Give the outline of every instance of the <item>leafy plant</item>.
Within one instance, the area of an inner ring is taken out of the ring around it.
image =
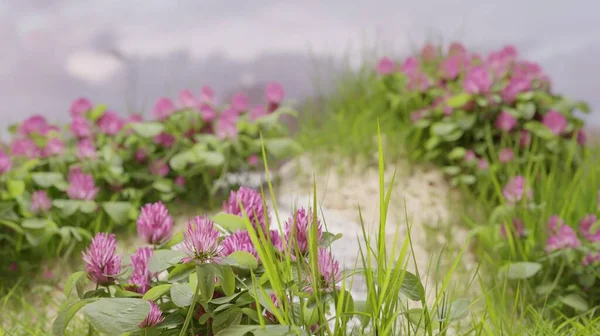
[[[586,154],[580,165],[565,169],[559,157],[554,157],[549,167],[541,162],[529,162],[530,170],[521,175],[512,177],[501,189],[496,187],[502,203],[491,208],[488,228],[479,231],[480,242],[492,264],[500,266],[499,272],[500,280],[507,279],[535,308],[540,310],[542,316],[559,319],[563,316],[577,316],[584,313],[596,316],[595,308],[600,304],[595,284],[599,279],[600,253],[597,215],[599,211],[598,192],[600,188],[596,152]],[[492,175],[490,183],[499,186],[499,177]]]
[[[328,323],[324,316],[331,306],[336,308],[338,315],[337,323],[346,324],[354,314],[354,302],[350,293],[341,283],[344,277],[343,271],[327,249],[328,245],[340,237],[322,231],[321,221],[310,209],[299,208],[285,223],[283,231],[267,229],[269,219],[261,194],[251,189],[242,188],[232,195],[224,207],[224,212],[213,217],[199,216],[190,220],[182,238],[169,232],[172,228],[166,208],[159,203],[151,204],[142,208],[138,228],[141,238],[153,247],[139,247],[131,257],[131,263],[123,266],[121,256],[117,255],[114,235],[98,233],[85,253],[86,272],[76,272],[67,281],[65,288],[67,296],[76,288],[79,299],[65,305],[54,323],[53,330],[54,335],[63,335],[71,319],[80,309],[95,331],[113,335],[124,333],[162,335],[212,334],[219,335],[258,333],[271,335],[292,334],[321,334]],[[405,271],[396,270],[401,277],[397,289],[413,300],[421,300],[424,294],[423,286],[417,277]],[[89,281],[96,286],[88,291],[83,290]]]
[[[385,113],[395,114],[408,130],[407,141],[412,158],[435,162],[441,165],[454,184],[473,185],[477,178],[510,162],[520,166],[531,155],[545,161],[556,155],[566,157],[566,153],[575,152],[575,164],[581,160],[582,150],[577,144],[586,143],[582,120],[576,116],[575,111],[589,112],[589,107],[583,102],[575,101],[551,91],[551,81],[538,64],[517,58],[517,51],[512,45],[484,56],[468,51],[459,43],[452,43],[447,53],[430,45],[426,46],[419,55],[408,57],[399,65],[388,58],[382,58],[377,66],[377,72],[381,75],[379,84],[384,90],[388,105]],[[491,161],[498,163],[492,167]]]
[[[418,276],[406,271],[404,259],[410,246],[410,238],[406,238],[398,256],[395,252],[398,247],[395,241],[389,255],[385,240],[381,239],[386,231],[386,216],[390,193],[385,191],[382,174],[381,187],[381,218],[376,241],[370,239],[365,230],[360,252],[363,269],[343,270],[327,248],[340,236],[324,231],[322,221],[312,210],[316,208],[316,196],[312,207],[298,209],[280,226],[276,208],[277,223],[270,223],[269,211],[261,193],[244,187],[231,194],[221,213],[210,219],[206,216],[191,218],[183,235],[173,235],[165,208],[159,202],[142,208],[137,228],[141,238],[152,247],[140,247],[131,257],[131,265],[123,267],[121,257],[116,253],[115,236],[99,233],[84,255],[86,271],[72,274],[65,287],[66,295],[77,288],[78,299],[65,304],[53,326],[54,335],[62,335],[70,320],[80,309],[90,324],[90,334],[99,331],[116,335],[121,333],[163,335],[207,334],[212,335],[304,335],[388,334],[394,335],[421,329],[433,336],[433,330],[445,333],[448,325],[466,315],[470,301],[462,299],[451,303],[440,300],[440,304],[427,308],[425,290]],[[368,287],[367,301],[355,301],[345,280],[357,275],[365,276]],[[401,304],[405,299],[422,302],[424,308],[405,312]],[[96,286],[88,292],[82,290],[90,280]],[[380,166],[383,173],[383,158],[380,152]],[[281,229],[269,229],[275,225]]]
[[[266,87],[266,105],[251,108],[245,95],[241,93],[234,96],[227,106],[219,108],[214,101],[212,90],[206,86],[202,91],[202,97],[197,100],[189,90],[184,90],[176,103],[167,98],[160,98],[152,112],[154,119],[145,121],[140,115],[132,115],[126,120],[103,105],[94,105],[82,97],[73,102],[70,111],[72,121],[64,129],[51,125],[42,116],[36,115],[11,128],[13,136],[8,147],[0,149],[0,242],[4,274],[20,274],[37,265],[36,259],[53,257],[66,254],[91,239],[94,234],[101,231],[126,230],[136,220],[139,206],[149,200],[203,202],[214,205],[228,173],[247,171],[256,167],[261,150],[261,136],[264,141],[268,158],[276,160],[296,154],[301,148],[287,136],[280,117],[294,112],[280,105],[283,100],[283,89],[275,82]]]

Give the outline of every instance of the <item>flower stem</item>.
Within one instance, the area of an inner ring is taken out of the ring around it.
[[[92,324],[88,322],[89,323],[88,330],[88,336],[92,336],[93,335],[93,331]],[[95,291],[98,290],[99,286],[97,282],[95,286]]]
[[[184,336],[186,332],[192,317],[197,299],[199,292],[200,280],[200,276],[198,271],[199,269],[198,265],[196,265],[196,273],[198,280],[191,305],[186,317],[183,327],[180,332],[179,336]]]

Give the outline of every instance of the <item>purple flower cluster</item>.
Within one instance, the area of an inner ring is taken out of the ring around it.
[[[324,248],[318,248],[318,273],[316,276],[317,284],[313,283],[315,276],[310,273],[308,277],[308,286],[304,289],[309,292],[312,292],[314,286],[325,292],[332,292],[337,288],[337,284],[342,281],[342,272],[338,261],[334,259],[330,251]]]
[[[36,191],[32,193],[31,198],[31,211],[35,214],[39,214],[44,213],[48,211],[52,208],[52,201],[47,195],[46,191],[40,190],[42,191]]]
[[[254,228],[261,228],[263,232],[267,232],[267,222],[268,218],[265,214],[265,206],[262,195],[261,193],[253,189],[245,187],[241,187],[236,191],[231,191],[229,199],[223,204],[223,212],[243,217],[242,206],[248,217]]]
[[[214,222],[204,215],[202,216],[198,216],[188,221],[187,228],[184,232],[184,238],[183,242],[177,245],[177,248],[185,253],[186,257],[182,261],[186,263],[193,261],[204,263],[215,262],[219,260],[219,256],[222,248],[219,243],[220,233],[214,226]]]
[[[569,226],[565,224],[563,220],[555,215],[550,218],[548,222],[548,226],[549,236],[547,241],[545,250],[548,253],[559,250],[570,249],[575,249],[581,247],[581,242],[578,237],[575,231]]]
[[[215,126],[214,134],[223,139],[236,139],[238,135],[237,123],[240,116],[246,113],[254,120],[273,112],[279,107],[284,98],[285,94],[283,87],[278,82],[269,82],[265,88],[265,105],[251,106],[248,95],[241,93],[237,93],[232,96],[228,107],[219,114],[214,103],[214,90],[207,86],[202,88],[198,97],[189,89],[181,90],[178,101],[174,102],[169,97],[163,97],[158,100],[154,106],[152,114],[158,120],[164,121],[179,110],[191,110],[196,111],[201,115],[204,122],[209,123],[215,122]],[[158,137],[154,139],[156,143],[165,145],[166,139]]]
[[[116,277],[121,273],[121,257],[116,252],[116,242],[114,234],[98,233],[93,239],[90,246],[83,254],[83,259],[86,264],[86,269],[89,279],[99,285],[106,286],[114,283]]]
[[[58,127],[50,124],[43,116],[37,115],[33,115],[25,120],[18,126],[16,135],[11,142],[10,155],[19,157],[34,158],[46,158],[63,154],[65,147],[64,143],[61,139]],[[35,139],[45,138],[45,142],[41,143]],[[0,171],[2,170],[0,164]]]
[[[290,250],[292,254],[299,253],[302,255],[306,255],[309,251],[309,237],[311,230],[315,230],[314,226],[316,223],[316,237],[318,241],[321,241],[323,233],[321,223],[319,218],[315,218],[311,209],[300,208],[296,210],[294,215],[287,220],[284,225],[284,230],[286,245]]]
[[[172,234],[173,218],[169,215],[168,210],[164,204],[161,201],[143,206],[137,221],[137,232],[139,237],[143,239],[147,244],[158,245],[162,244],[170,239]]]
[[[584,241],[579,238],[575,230],[569,226],[561,219],[557,215],[552,216],[548,222],[548,231],[549,233],[545,249],[547,253],[568,249],[577,249],[587,242],[593,245],[600,242],[600,225],[595,214],[587,214],[579,223],[579,231]],[[582,265],[586,266],[600,262],[600,251],[587,251],[584,256],[582,261]]]
[[[74,200],[94,200],[99,190],[95,185],[93,176],[89,174],[85,174],[80,168],[76,167],[71,169],[68,176],[69,186],[67,190],[67,193],[70,198]]]
[[[533,193],[531,189],[527,184],[526,179],[522,176],[515,176],[509,180],[503,189],[503,195],[509,204],[515,204],[519,202],[524,198],[531,200],[533,196]]]
[[[461,44],[456,42],[449,45],[446,53],[430,44],[425,45],[419,55],[408,57],[402,62],[398,64],[388,57],[381,58],[376,67],[376,72],[384,77],[386,87],[396,90],[397,85],[387,85],[398,78],[406,91],[420,93],[424,103],[416,106],[408,112],[415,127],[420,128],[430,123],[453,121],[460,125],[463,119],[461,114],[454,120],[450,118],[457,110],[475,117],[475,123],[471,130],[480,129],[481,124],[492,122],[495,127],[493,135],[494,142],[504,138],[514,138],[523,147],[530,146],[533,136],[525,128],[525,124],[531,121],[539,122],[552,134],[557,137],[569,138],[575,135],[582,146],[587,139],[584,132],[566,111],[559,111],[547,102],[524,94],[539,92],[546,95],[559,97],[550,93],[550,80],[539,65],[520,58],[515,46],[509,45],[483,56],[469,51]],[[484,141],[472,136],[462,136],[452,141],[456,146],[476,148],[476,143]],[[454,109],[445,103],[448,98],[465,93],[468,100],[459,108]],[[485,171],[489,166],[488,162],[483,159],[469,167]],[[501,164],[514,160],[514,153],[505,151],[500,159]],[[528,112],[524,113],[522,107],[524,100],[528,101]]]
[[[140,323],[139,328],[143,329],[155,327],[161,323],[166,319],[163,315],[162,317],[162,312],[157,304],[152,301],[149,301],[150,305],[150,311],[147,317]]]
[[[4,152],[0,150],[0,174],[4,174],[11,170],[12,164],[10,156],[9,156]]]
[[[133,272],[130,279],[128,289],[142,294],[146,293],[150,287],[150,282],[154,275],[150,273],[147,266],[149,260],[153,253],[152,248],[148,247],[142,247],[137,249],[135,253],[131,257],[131,263],[133,267]]]

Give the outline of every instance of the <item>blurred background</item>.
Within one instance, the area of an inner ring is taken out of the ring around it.
[[[126,0],[0,0],[0,96],[2,103],[0,125],[2,129],[33,113],[43,114],[53,121],[67,120],[70,101],[80,96],[88,97],[95,103],[104,103],[121,113],[149,110],[159,96],[175,95],[185,87],[197,92],[204,85],[211,85],[223,98],[240,89],[261,88],[257,92],[262,95],[262,86],[266,81],[277,80],[284,85],[288,98],[299,101],[327,89],[338,71],[348,66],[358,67],[365,59],[375,60],[376,55],[401,56],[419,48],[423,41],[442,42],[461,41],[470,49],[485,51],[499,48],[506,44],[515,44],[523,57],[540,62],[553,81],[554,87],[566,95],[588,101],[594,111],[600,108],[597,82],[600,77],[600,35],[597,28],[600,9],[600,2],[592,0],[551,1],[483,0],[372,1],[356,0],[300,1]],[[600,116],[593,113],[587,119],[593,125],[600,125]]]

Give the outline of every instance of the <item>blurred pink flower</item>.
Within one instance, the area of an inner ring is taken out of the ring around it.
[[[598,219],[594,214],[587,214],[580,222],[579,229],[582,235],[589,241],[594,243],[596,242],[600,242],[600,223],[597,223]]]
[[[186,181],[184,177],[182,176],[177,176],[174,181],[175,184],[180,187],[185,187],[186,183]]]
[[[514,218],[511,224],[507,224],[505,223],[501,225],[500,230],[501,236],[505,238],[507,237],[506,226],[508,226],[512,224],[511,233],[516,233],[516,237],[519,238],[523,238],[525,235],[525,229],[523,221],[522,221],[518,218]]]
[[[93,105],[91,101],[85,98],[81,97],[72,102],[71,106],[69,110],[69,114],[73,117],[83,117],[85,113],[93,108]]]
[[[71,199],[76,200],[94,200],[99,190],[95,185],[93,176],[88,174],[83,173],[79,168],[70,170],[68,179],[69,181],[69,186],[67,190],[67,194]]]
[[[513,45],[505,45],[501,51],[502,54],[506,57],[514,59],[517,58],[518,54],[518,51],[517,51],[515,46]]]
[[[519,143],[521,147],[525,147],[529,145],[530,145],[532,138],[531,134],[528,132],[524,130],[521,130],[519,136]]]
[[[32,193],[31,198],[31,211],[36,214],[44,213],[48,211],[52,208],[52,203],[51,199],[47,195],[46,191],[40,190],[41,191],[36,191]]]
[[[582,260],[582,265],[584,266],[588,266],[592,264],[595,264],[600,263],[600,252],[587,252]]]
[[[480,66],[475,66],[469,70],[464,79],[463,86],[465,92],[472,94],[484,94],[489,93],[492,85],[492,81],[488,72],[484,67]]]
[[[216,129],[215,133],[219,138],[224,139],[228,138],[231,139],[236,139],[238,134],[237,125],[237,115],[230,113],[223,113],[219,118]]]
[[[151,174],[159,176],[164,177],[168,175],[170,171],[170,169],[166,162],[162,161],[161,159],[150,164],[149,169],[149,170]]]
[[[265,207],[261,193],[253,189],[245,187],[241,187],[236,191],[231,191],[228,200],[224,203],[222,208],[225,213],[232,214],[242,217],[244,216],[240,202],[250,221],[256,229],[259,225],[266,233],[267,225],[267,219],[265,216]],[[268,208],[266,212],[268,214]]]
[[[89,159],[87,158],[94,160],[97,156],[97,152],[95,146],[95,145],[89,138],[85,138],[81,140],[80,140],[77,146],[77,156],[80,160]]]
[[[220,233],[214,226],[214,222],[204,216],[198,216],[188,221],[187,228],[184,232],[184,239],[182,243],[175,246],[187,255],[187,256],[181,260],[185,263],[192,261],[196,261],[202,263],[218,262],[220,260],[219,256],[221,249],[219,242]]]
[[[410,117],[411,121],[414,123],[420,120],[429,116],[430,115],[430,111],[426,109],[420,109],[422,110],[418,110],[411,112]]]
[[[499,157],[499,161],[502,163],[506,163],[512,161],[514,158],[514,153],[512,149],[510,148],[503,148],[500,152]]]
[[[477,157],[473,150],[467,150],[464,159],[468,162],[473,161],[477,159]]]
[[[408,57],[401,66],[400,71],[408,75],[414,74],[419,71],[420,63],[418,59],[414,57]]]
[[[41,154],[41,149],[31,139],[25,138],[16,138],[12,140],[11,149],[11,155],[16,156],[24,156],[28,158],[38,158]]]
[[[487,69],[493,74],[494,78],[502,78],[506,74],[507,74],[516,58],[517,53],[513,46],[505,46],[502,50],[498,51],[494,51],[489,54],[485,62]]]
[[[156,145],[157,144],[167,148],[172,146],[175,142],[175,137],[169,133],[163,132],[153,138],[153,139]]]
[[[444,115],[448,116],[453,114],[453,108],[449,106],[446,102],[448,97],[444,96],[440,97],[439,97],[434,100],[431,107],[432,109],[436,109],[442,106],[442,111]]]
[[[320,247],[318,250],[318,274],[316,275],[318,283],[313,284],[314,278],[314,274],[307,278],[309,285],[304,289],[309,292],[312,292],[314,287],[326,293],[332,292],[337,288],[337,284],[342,281],[342,272],[338,261],[334,259],[331,253],[328,249]]]
[[[420,52],[420,55],[424,60],[429,61],[435,60],[437,58],[438,54],[437,47],[430,43],[426,43],[423,47]]]
[[[53,279],[55,275],[54,274],[49,268],[45,267],[44,266],[43,273],[43,278],[47,280],[51,280]]]
[[[517,203],[525,197],[529,200],[533,197],[532,191],[530,187],[526,183],[526,179],[522,176],[515,176],[509,180],[503,189],[503,195],[508,203],[513,204]]]
[[[200,95],[200,100],[206,103],[212,103],[214,99],[215,94],[213,89],[209,86],[204,86],[201,88]]]
[[[451,55],[459,55],[466,54],[466,49],[462,44],[457,42],[454,42],[450,44],[448,54]]]
[[[149,203],[143,206],[137,221],[137,233],[139,237],[149,244],[156,245],[164,243],[170,239],[172,235],[173,219],[170,215],[167,208],[161,201],[154,203]]]
[[[141,114],[137,113],[131,113],[126,120],[126,123],[136,123],[143,122],[143,117]]]
[[[423,92],[427,90],[432,84],[430,78],[424,72],[418,71],[409,74],[408,78],[407,89],[412,90]]]
[[[234,94],[231,100],[231,108],[235,111],[239,113],[243,112],[247,110],[249,106],[249,100],[248,96],[244,93],[238,93]]]
[[[248,231],[244,230],[240,230],[233,233],[223,239],[221,243],[222,248],[219,254],[223,257],[226,257],[235,252],[239,251],[243,251],[247,252],[251,254],[259,261],[258,253],[252,242]]]
[[[251,120],[254,121],[264,116],[268,115],[268,113],[264,106],[257,106],[252,108],[251,108],[250,112],[250,116],[249,114]]]
[[[283,101],[285,93],[283,88],[280,83],[276,82],[271,82],[267,84],[265,91],[265,98],[267,102],[272,103],[280,104]]]
[[[97,124],[101,132],[107,135],[114,135],[118,134],[125,125],[125,121],[118,116],[115,112],[111,111],[107,111],[97,120]]]
[[[284,230],[286,242],[286,246],[291,249],[290,253],[295,254],[297,250],[302,255],[306,255],[309,251],[308,241],[311,229],[312,231],[315,218],[313,213],[310,208],[307,210],[303,208],[300,208],[295,211],[295,214],[286,221],[284,225]],[[317,240],[321,241],[323,232],[321,223],[319,218],[316,218],[316,226]]]
[[[147,158],[147,153],[145,149],[143,148],[138,148],[135,154],[135,161],[139,164],[143,163]]]
[[[501,90],[501,96],[505,103],[511,103],[515,101],[518,94],[531,90],[531,80],[526,77],[517,77],[513,76],[505,87]]]
[[[105,286],[113,284],[116,277],[120,274],[121,268],[121,257],[116,252],[116,242],[114,234],[98,233],[92,240],[90,247],[84,252],[82,252],[84,262],[86,263],[86,270],[88,274],[88,278],[98,285]]]
[[[584,145],[586,144],[586,140],[587,140],[586,134],[583,129],[581,129],[577,131],[577,140],[579,144],[583,146]]]
[[[40,115],[33,115],[22,122],[18,129],[19,134],[28,135],[34,133],[42,135],[48,134],[52,130],[59,130],[55,127],[50,125],[44,117]]]
[[[199,103],[194,96],[192,92],[189,89],[185,89],[180,92],[179,99],[179,105],[181,108],[188,109],[195,109],[199,104]]]
[[[509,132],[514,129],[517,125],[517,120],[513,115],[506,111],[502,111],[497,117],[495,121],[495,127],[500,130],[505,132]]]
[[[254,166],[258,164],[260,162],[258,156],[253,154],[249,156],[247,161],[249,165]]]
[[[563,222],[557,216],[553,216],[549,222],[549,231],[550,231],[548,239],[547,239],[545,251],[548,253],[559,250],[568,249],[573,249],[578,248],[582,245],[574,230]]]
[[[395,65],[393,61],[389,58],[388,57],[384,57],[379,60],[379,61],[376,68],[377,73],[381,75],[385,75],[393,73],[395,70]]]
[[[70,129],[74,136],[80,138],[90,137],[92,134],[92,127],[88,120],[83,117],[77,116],[75,117],[74,117],[70,125]]]
[[[530,80],[537,80],[543,83],[546,82],[547,85],[550,85],[549,80],[545,74],[544,74],[542,69],[539,64],[534,63],[527,61],[520,61],[514,63],[512,76],[520,78],[527,78]]]
[[[453,79],[457,77],[461,70],[463,65],[464,60],[461,55],[453,55],[455,56],[450,56],[442,60],[442,61],[439,67],[439,71],[442,78],[447,79]]]
[[[550,110],[543,116],[542,121],[545,126],[555,135],[561,135],[565,130],[567,126],[568,122],[566,118],[559,112],[552,110]]]
[[[547,225],[548,230],[552,232],[556,232],[560,226],[565,225],[564,221],[558,216],[556,215],[554,215],[549,218]]]
[[[11,170],[12,165],[11,158],[7,154],[0,150],[0,174],[4,174]]]
[[[489,164],[487,160],[483,159],[480,159],[478,162],[478,166],[480,170],[487,170],[489,168]]]
[[[150,282],[154,275],[149,271],[147,266],[149,260],[153,254],[153,249],[149,247],[139,247],[135,253],[131,255],[131,263],[133,270],[129,283],[126,287],[128,290],[136,292],[141,294],[145,294],[149,290],[150,286]]]
[[[143,329],[155,327],[156,326],[163,322],[166,319],[162,316],[162,312],[157,304],[152,301],[149,300],[150,306],[150,310],[148,316],[140,323],[139,328]]]
[[[155,105],[153,111],[153,115],[156,119],[160,120],[164,120],[168,118],[175,110],[175,107],[173,103],[169,98],[163,97],[158,100]]]
[[[216,117],[217,114],[215,110],[209,105],[202,105],[200,108],[200,112],[202,117],[205,122],[209,122],[213,121]]]
[[[42,156],[47,157],[61,155],[63,154],[65,149],[65,145],[61,139],[57,138],[52,138],[47,141],[47,142],[46,146],[42,149]]]

